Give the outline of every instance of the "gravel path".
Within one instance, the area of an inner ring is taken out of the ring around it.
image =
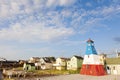
[[[113,75],[99,76],[90,76],[77,74],[72,74],[70,75],[62,75],[56,76],[44,77],[31,79],[19,79],[22,80],[120,80],[120,75]]]

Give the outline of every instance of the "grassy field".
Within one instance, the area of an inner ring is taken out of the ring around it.
[[[107,64],[120,64],[120,58],[107,58],[106,60]]]
[[[64,74],[74,74],[79,73],[79,70],[60,70],[62,71],[58,70],[37,70],[33,72],[36,72],[34,73],[41,74],[53,74],[57,75]]]
[[[76,74],[80,72],[80,69],[76,70],[58,70],[53,69],[49,70],[39,70],[27,71],[30,72],[38,74],[58,74],[56,75],[63,74]],[[15,70],[23,70],[22,67],[18,67],[20,68],[15,68]]]

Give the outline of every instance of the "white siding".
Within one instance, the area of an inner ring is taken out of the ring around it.
[[[84,57],[83,64],[103,64],[103,62],[100,56],[99,55],[95,55],[91,54],[92,55],[85,55]]]

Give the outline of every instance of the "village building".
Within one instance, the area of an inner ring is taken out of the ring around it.
[[[19,63],[19,67],[23,67],[24,63],[27,63],[29,61],[25,60],[19,60],[18,63]]]
[[[117,57],[119,57],[120,59],[120,52],[117,52]]]
[[[40,57],[31,57],[28,62],[31,63],[35,63],[40,61]]]
[[[56,59],[53,57],[41,57],[40,60],[41,65],[41,69],[44,69],[42,70],[47,69],[52,69],[53,67],[54,62],[55,64]]]
[[[14,68],[20,66],[18,61],[12,61],[8,60],[10,61],[7,60],[5,61],[0,61],[0,68],[9,68],[7,67],[12,68]]]
[[[106,69],[108,74],[119,75],[120,75],[120,58],[106,58],[106,64],[107,62]]]
[[[56,60],[55,57],[31,57],[28,62],[29,63],[34,63],[35,65],[36,70],[43,69],[43,70],[46,69],[52,69],[53,63],[55,63]]]
[[[80,56],[73,55],[75,56],[71,57],[70,61],[67,62],[67,70],[76,70],[80,69],[82,64],[83,58]]]
[[[33,63],[24,63],[23,68],[23,70],[28,71],[35,70],[35,64]]]
[[[67,61],[71,60],[69,59],[71,58],[62,58],[60,57],[56,59],[56,63],[52,65],[58,70],[63,70],[67,69]]]
[[[105,68],[106,64],[106,54],[99,54],[100,58],[101,65],[102,64],[103,64]]]

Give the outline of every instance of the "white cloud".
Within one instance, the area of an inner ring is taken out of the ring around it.
[[[67,6],[75,3],[77,1],[75,0],[59,0],[59,4],[62,6]]]
[[[61,27],[57,28],[51,27],[45,27],[45,25],[43,24],[33,24],[32,22],[32,25],[30,24],[24,26],[18,23],[14,25],[13,25],[9,28],[5,29],[3,28],[0,32],[0,39],[9,40],[25,41],[38,41],[36,42],[41,41],[48,41],[61,38],[69,36],[73,34],[74,32],[71,28],[67,28]]]
[[[88,2],[87,1],[86,6],[91,7],[92,7],[92,4]]]
[[[64,46],[70,46],[68,47],[72,46],[76,46],[86,43],[86,41],[84,40],[82,41],[78,40],[80,41],[75,41],[65,40],[61,40],[61,41],[56,43],[56,45],[61,46],[63,46],[64,43]]]
[[[71,15],[73,15],[72,12],[72,11],[64,9],[64,10],[61,11],[61,15],[64,17],[69,17],[70,19]]]
[[[76,2],[76,0],[0,0],[0,6],[1,4],[0,9],[0,17],[8,17],[13,16],[19,14],[29,14],[37,10],[37,11],[40,10],[38,11],[43,11],[43,8],[45,11],[45,9],[54,7],[59,6],[67,6],[72,4]]]
[[[0,17],[10,17],[14,16],[18,14],[29,14],[33,12],[37,9],[43,8],[43,6],[45,3],[45,1],[41,0],[37,1],[39,0],[1,0],[0,3],[1,7],[0,5]]]
[[[0,16],[2,17],[6,17],[3,19],[8,19],[10,23],[10,24],[8,23],[9,26],[7,26],[8,28],[1,27],[3,28],[0,31],[0,39],[3,40],[9,40],[24,41],[22,42],[27,41],[28,43],[28,41],[32,42],[39,41],[47,41],[59,39],[70,36],[70,35],[74,34],[74,30],[71,28],[67,28],[65,27],[67,26],[62,23],[61,14],[58,13],[60,12],[54,11],[49,11],[46,13],[45,14],[40,11],[39,13],[39,8],[42,8],[43,6],[40,5],[44,5],[47,3],[43,0],[33,0],[31,3],[29,0],[23,1],[25,0],[15,1],[9,0],[11,1],[7,2],[4,1],[0,4],[4,5],[0,8]],[[36,14],[32,13],[37,10]],[[54,2],[50,3],[53,5]],[[20,14],[18,15],[16,17],[16,14]],[[66,2],[62,2],[62,3],[66,3],[67,4]],[[57,3],[56,7],[58,5]],[[45,9],[46,7],[46,6],[44,7]],[[49,1],[51,0],[47,0]],[[42,4],[43,3],[45,4]],[[32,6],[34,7],[31,7]]]
[[[97,30],[94,29],[96,29],[103,28],[108,29],[108,26],[104,24],[102,24],[102,21],[109,20],[112,18],[114,17],[112,16],[120,16],[118,15],[120,12],[120,6],[118,5],[114,5],[116,6],[111,5],[111,6],[104,7],[100,7],[92,10],[87,10],[89,11],[81,9],[79,10],[83,13],[78,12],[80,11],[76,11],[70,16],[72,16],[72,20],[71,25],[75,28],[73,29],[79,30],[77,31],[81,33],[79,34],[84,34],[90,31],[92,32]]]
[[[51,6],[56,6],[58,4],[56,0],[47,0],[46,6],[47,5],[49,8]],[[53,5],[53,4],[54,4],[55,5]]]
[[[48,7],[55,6],[68,6],[75,3],[77,1],[75,0],[47,0],[46,6],[47,5]]]
[[[94,10],[88,11],[87,13],[88,15],[92,15],[96,17],[97,18],[101,17],[102,18],[106,17],[111,16],[114,14],[120,13],[120,5],[118,5],[112,6],[112,5],[108,7],[107,6],[105,7],[100,7]]]

